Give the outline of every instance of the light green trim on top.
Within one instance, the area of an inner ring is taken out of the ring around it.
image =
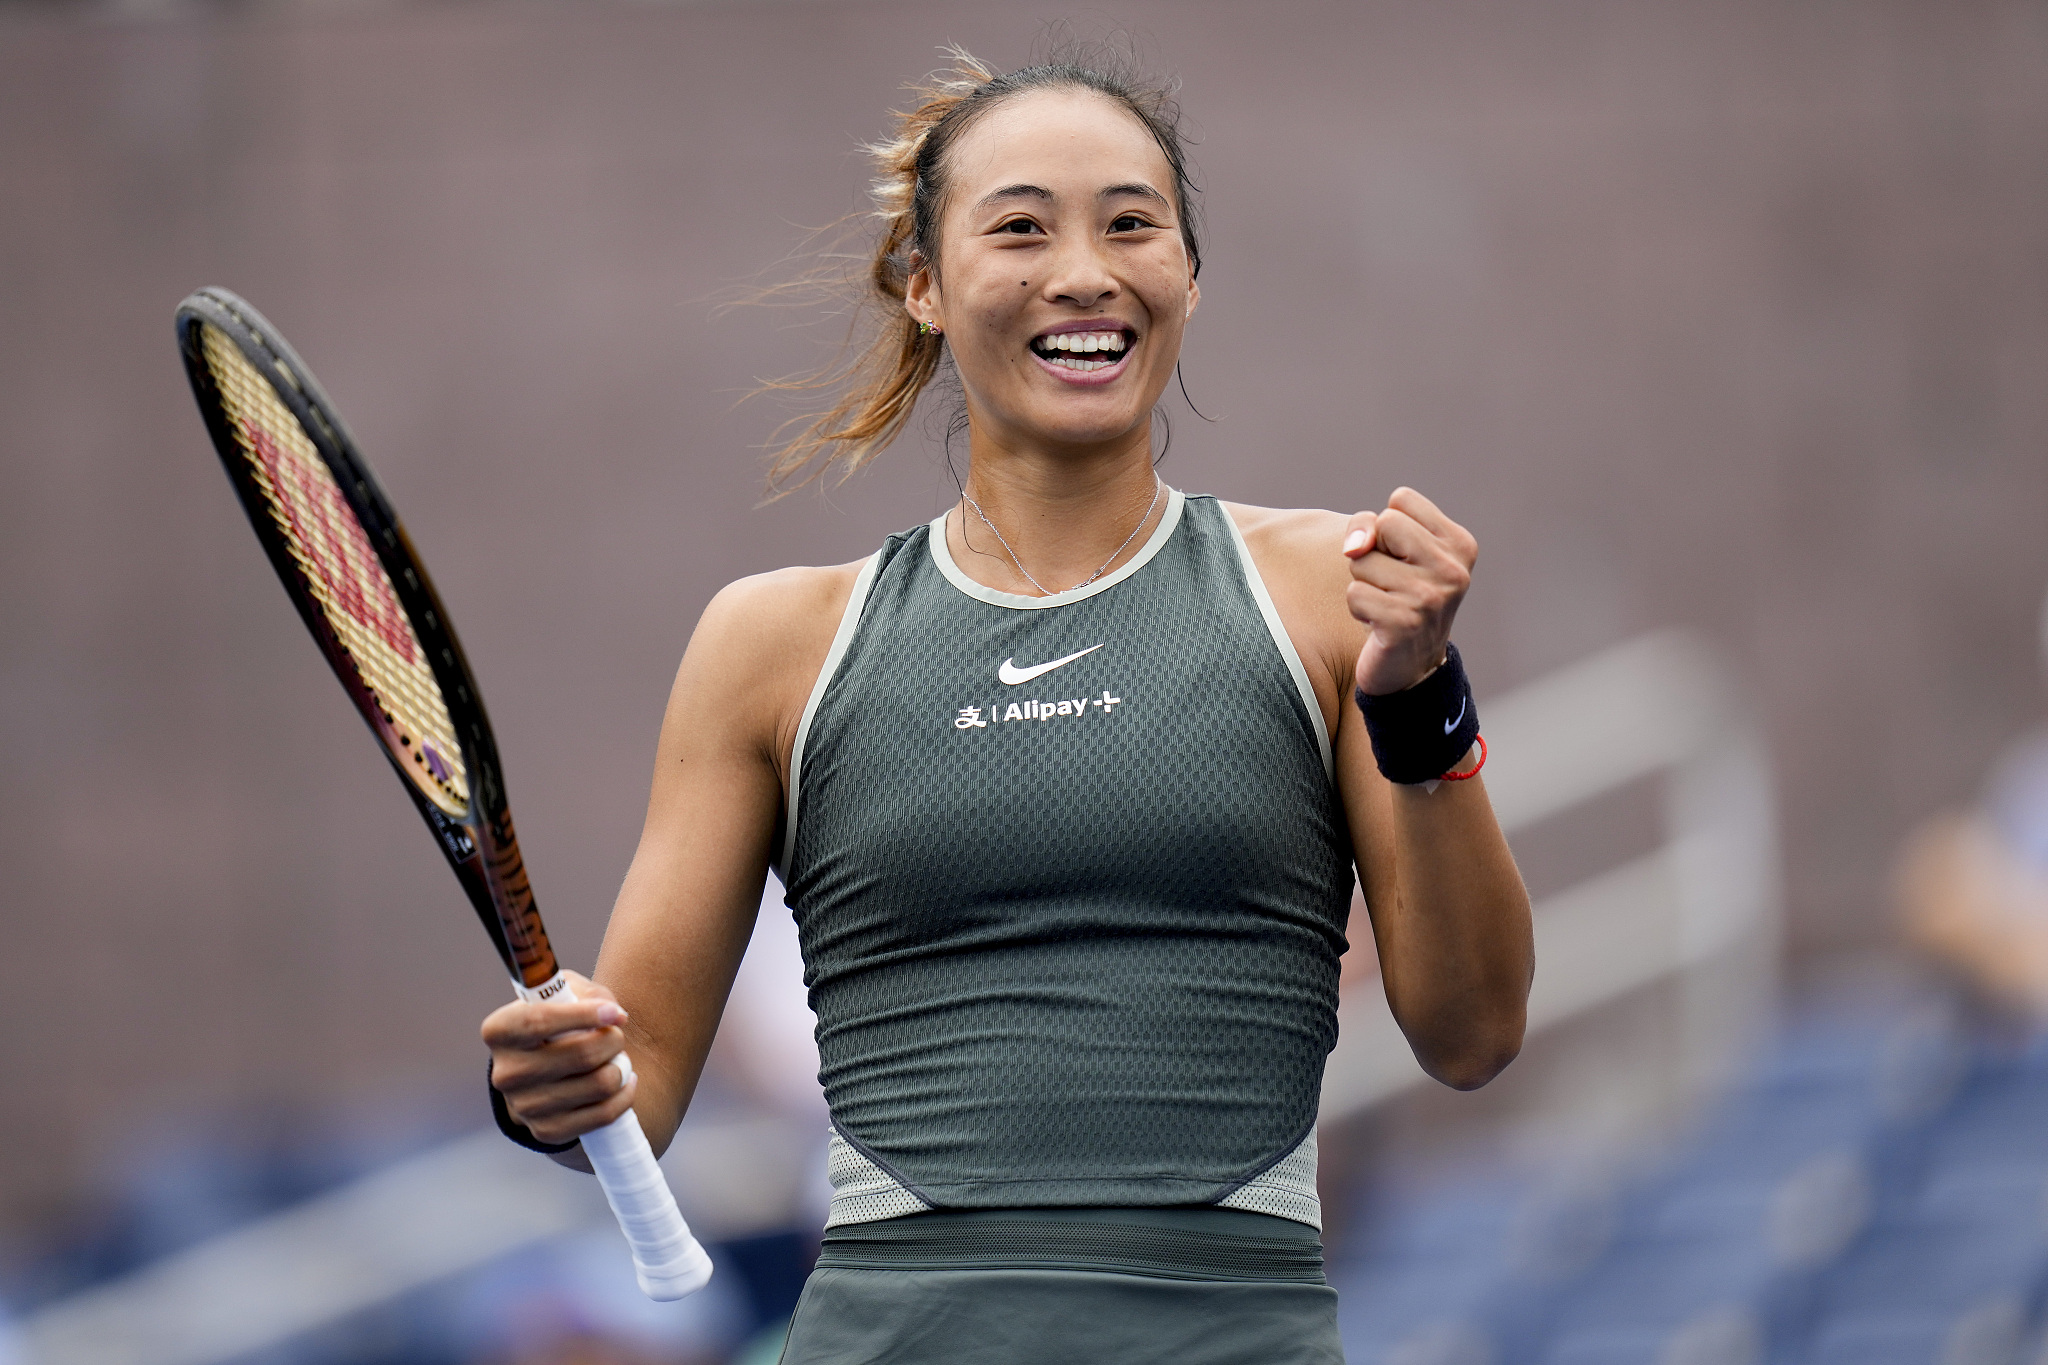
[[[1251,593],[1300,695],[1312,722],[1326,776],[1334,780],[1333,748],[1325,717],[1304,666],[1257,568],[1241,530],[1226,506],[1220,509],[1229,528]]]
[[[786,878],[795,847],[801,772],[805,746],[814,718],[826,689],[850,646],[878,568],[882,552],[878,551],[868,558],[857,575],[849,600],[801,717],[792,748],[786,805],[786,831],[780,857],[775,867],[778,876]]]
[[[1034,597],[997,591],[977,583],[962,570],[951,555],[946,533],[946,521],[951,509],[932,520],[928,539],[932,561],[946,580],[968,596],[995,606],[1023,610],[1038,610],[1069,605],[1105,591],[1132,576],[1162,549],[1179,523],[1184,505],[1184,494],[1169,487],[1169,502],[1158,526],[1136,555],[1118,570],[1081,587],[1043,597]]]

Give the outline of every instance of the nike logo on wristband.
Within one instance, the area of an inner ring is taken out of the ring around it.
[[[1455,718],[1445,721],[1442,732],[1448,737],[1454,731],[1465,715],[1469,702],[1469,696],[1461,700],[1461,707]]]

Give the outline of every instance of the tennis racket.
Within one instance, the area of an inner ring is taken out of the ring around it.
[[[485,926],[521,999],[544,1000],[568,990],[534,902],[512,825],[496,745],[477,689],[447,615],[392,508],[310,371],[266,320],[237,295],[206,288],[185,299],[175,314],[180,347],[198,406],[252,526],[306,625],[396,770]],[[655,1300],[677,1299],[703,1286],[712,1271],[709,1258],[688,1230],[632,1109],[581,1139],[585,1152],[631,1246],[640,1287]]]

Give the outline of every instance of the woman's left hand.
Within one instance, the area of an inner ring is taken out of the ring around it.
[[[1421,494],[1405,486],[1394,491],[1384,512],[1359,512],[1350,518],[1341,551],[1351,560],[1347,603],[1350,613],[1371,631],[1356,664],[1355,685],[1369,696],[1399,692],[1419,682],[1443,662],[1454,616],[1468,588],[1477,553],[1476,539]]]

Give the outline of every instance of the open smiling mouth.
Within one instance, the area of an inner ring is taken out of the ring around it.
[[[1037,337],[1030,343],[1033,354],[1051,365],[1081,373],[1090,373],[1111,368],[1124,360],[1137,337],[1128,329],[1060,333]]]

